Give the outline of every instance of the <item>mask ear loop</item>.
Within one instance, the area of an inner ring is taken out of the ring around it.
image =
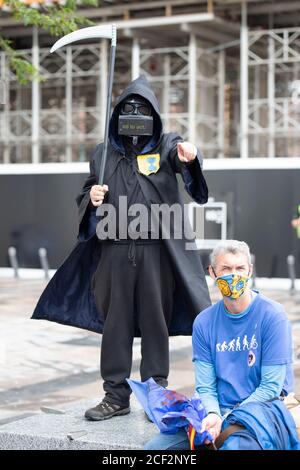
[[[214,275],[215,275],[215,278],[219,277],[217,276],[214,269],[212,265],[211,266],[212,270]]]

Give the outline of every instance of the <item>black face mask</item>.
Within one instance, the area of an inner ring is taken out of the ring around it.
[[[145,136],[153,136],[153,123],[152,108],[148,101],[139,96],[132,95],[122,103],[118,120],[118,134],[121,135],[134,137]]]

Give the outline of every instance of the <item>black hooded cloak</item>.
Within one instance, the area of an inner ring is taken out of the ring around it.
[[[96,227],[99,220],[90,203],[90,188],[98,182],[103,146],[102,142],[93,151],[90,161],[90,173],[85,182],[81,192],[76,198],[79,218],[79,230],[76,245],[47,285],[36,306],[32,318],[52,321],[100,333],[103,331],[103,316],[95,307],[92,279],[100,259],[102,242],[96,236]],[[109,185],[125,152],[121,137],[117,134],[117,123],[120,103],[131,94],[138,94],[150,102],[154,111],[154,134],[143,149],[142,154],[160,154],[160,167],[158,171],[147,176],[137,171],[137,178],[145,201],[149,204],[183,204],[177,180],[176,173],[181,173],[187,193],[199,204],[206,204],[208,196],[208,189],[202,171],[202,158],[198,149],[196,159],[190,164],[181,163],[177,154],[177,143],[184,141],[177,133],[164,133],[157,100],[145,76],[140,76],[127,87],[118,99],[110,120],[108,154],[103,183]],[[169,331],[169,335],[191,335],[193,322],[198,313],[211,304],[204,272],[198,250],[185,250],[186,242],[192,243],[184,237],[179,239],[173,237],[163,240],[171,261],[176,283],[173,313]],[[182,228],[173,225],[173,233]],[[141,336],[137,328],[135,335]]]

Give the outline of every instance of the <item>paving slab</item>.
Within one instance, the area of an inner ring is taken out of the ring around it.
[[[92,400],[83,401],[63,409],[59,409],[55,412],[43,412],[33,416],[4,425],[0,426],[0,450],[126,450],[137,450],[142,449],[146,442],[158,432],[156,426],[148,421],[141,407],[133,397],[131,404],[131,413],[125,416],[116,417],[100,422],[87,421],[84,417],[85,410],[96,405],[98,401]]]

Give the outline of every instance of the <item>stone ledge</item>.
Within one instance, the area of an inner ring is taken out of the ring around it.
[[[0,426],[0,450],[119,450],[142,449],[145,444],[157,431],[156,426],[146,420],[144,412],[132,396],[131,403],[131,414],[124,416],[116,417],[100,422],[89,422],[83,417],[85,410],[96,405],[99,400],[82,401],[66,408],[60,408],[61,412],[50,411]]]

